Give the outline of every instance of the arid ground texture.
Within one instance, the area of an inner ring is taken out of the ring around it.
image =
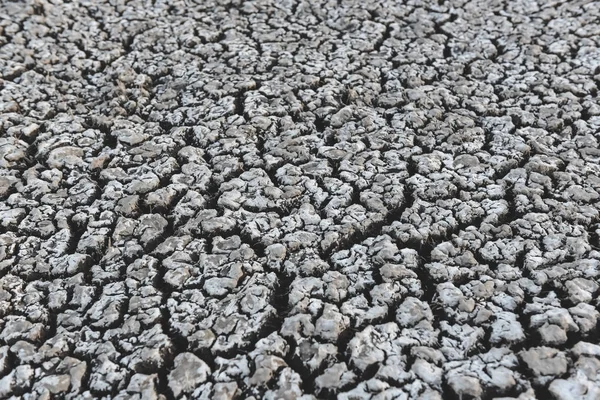
[[[0,9],[0,399],[211,399],[586,400],[600,400],[600,99],[600,1],[533,1],[265,0],[243,1],[3,0]]]

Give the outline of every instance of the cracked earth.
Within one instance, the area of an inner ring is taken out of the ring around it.
[[[38,0],[0,3],[0,397],[15,399],[462,399],[600,399],[599,279],[600,271],[600,101],[600,3],[589,1],[325,1],[82,1]]]

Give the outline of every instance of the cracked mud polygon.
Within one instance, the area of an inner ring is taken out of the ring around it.
[[[591,1],[303,1],[35,1],[0,2],[0,398],[23,399],[494,399],[600,399],[599,279],[600,269],[600,101],[600,3]]]

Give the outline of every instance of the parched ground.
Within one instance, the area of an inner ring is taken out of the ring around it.
[[[591,1],[393,1],[347,0],[320,2],[309,0],[203,1],[49,1],[4,2],[0,8],[0,399],[318,399],[600,399],[600,148],[600,3]]]

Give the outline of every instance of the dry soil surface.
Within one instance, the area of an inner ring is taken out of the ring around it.
[[[4,1],[0,5],[0,398],[23,399],[460,399],[600,399],[599,279],[600,189],[600,2],[586,1],[282,1]]]

